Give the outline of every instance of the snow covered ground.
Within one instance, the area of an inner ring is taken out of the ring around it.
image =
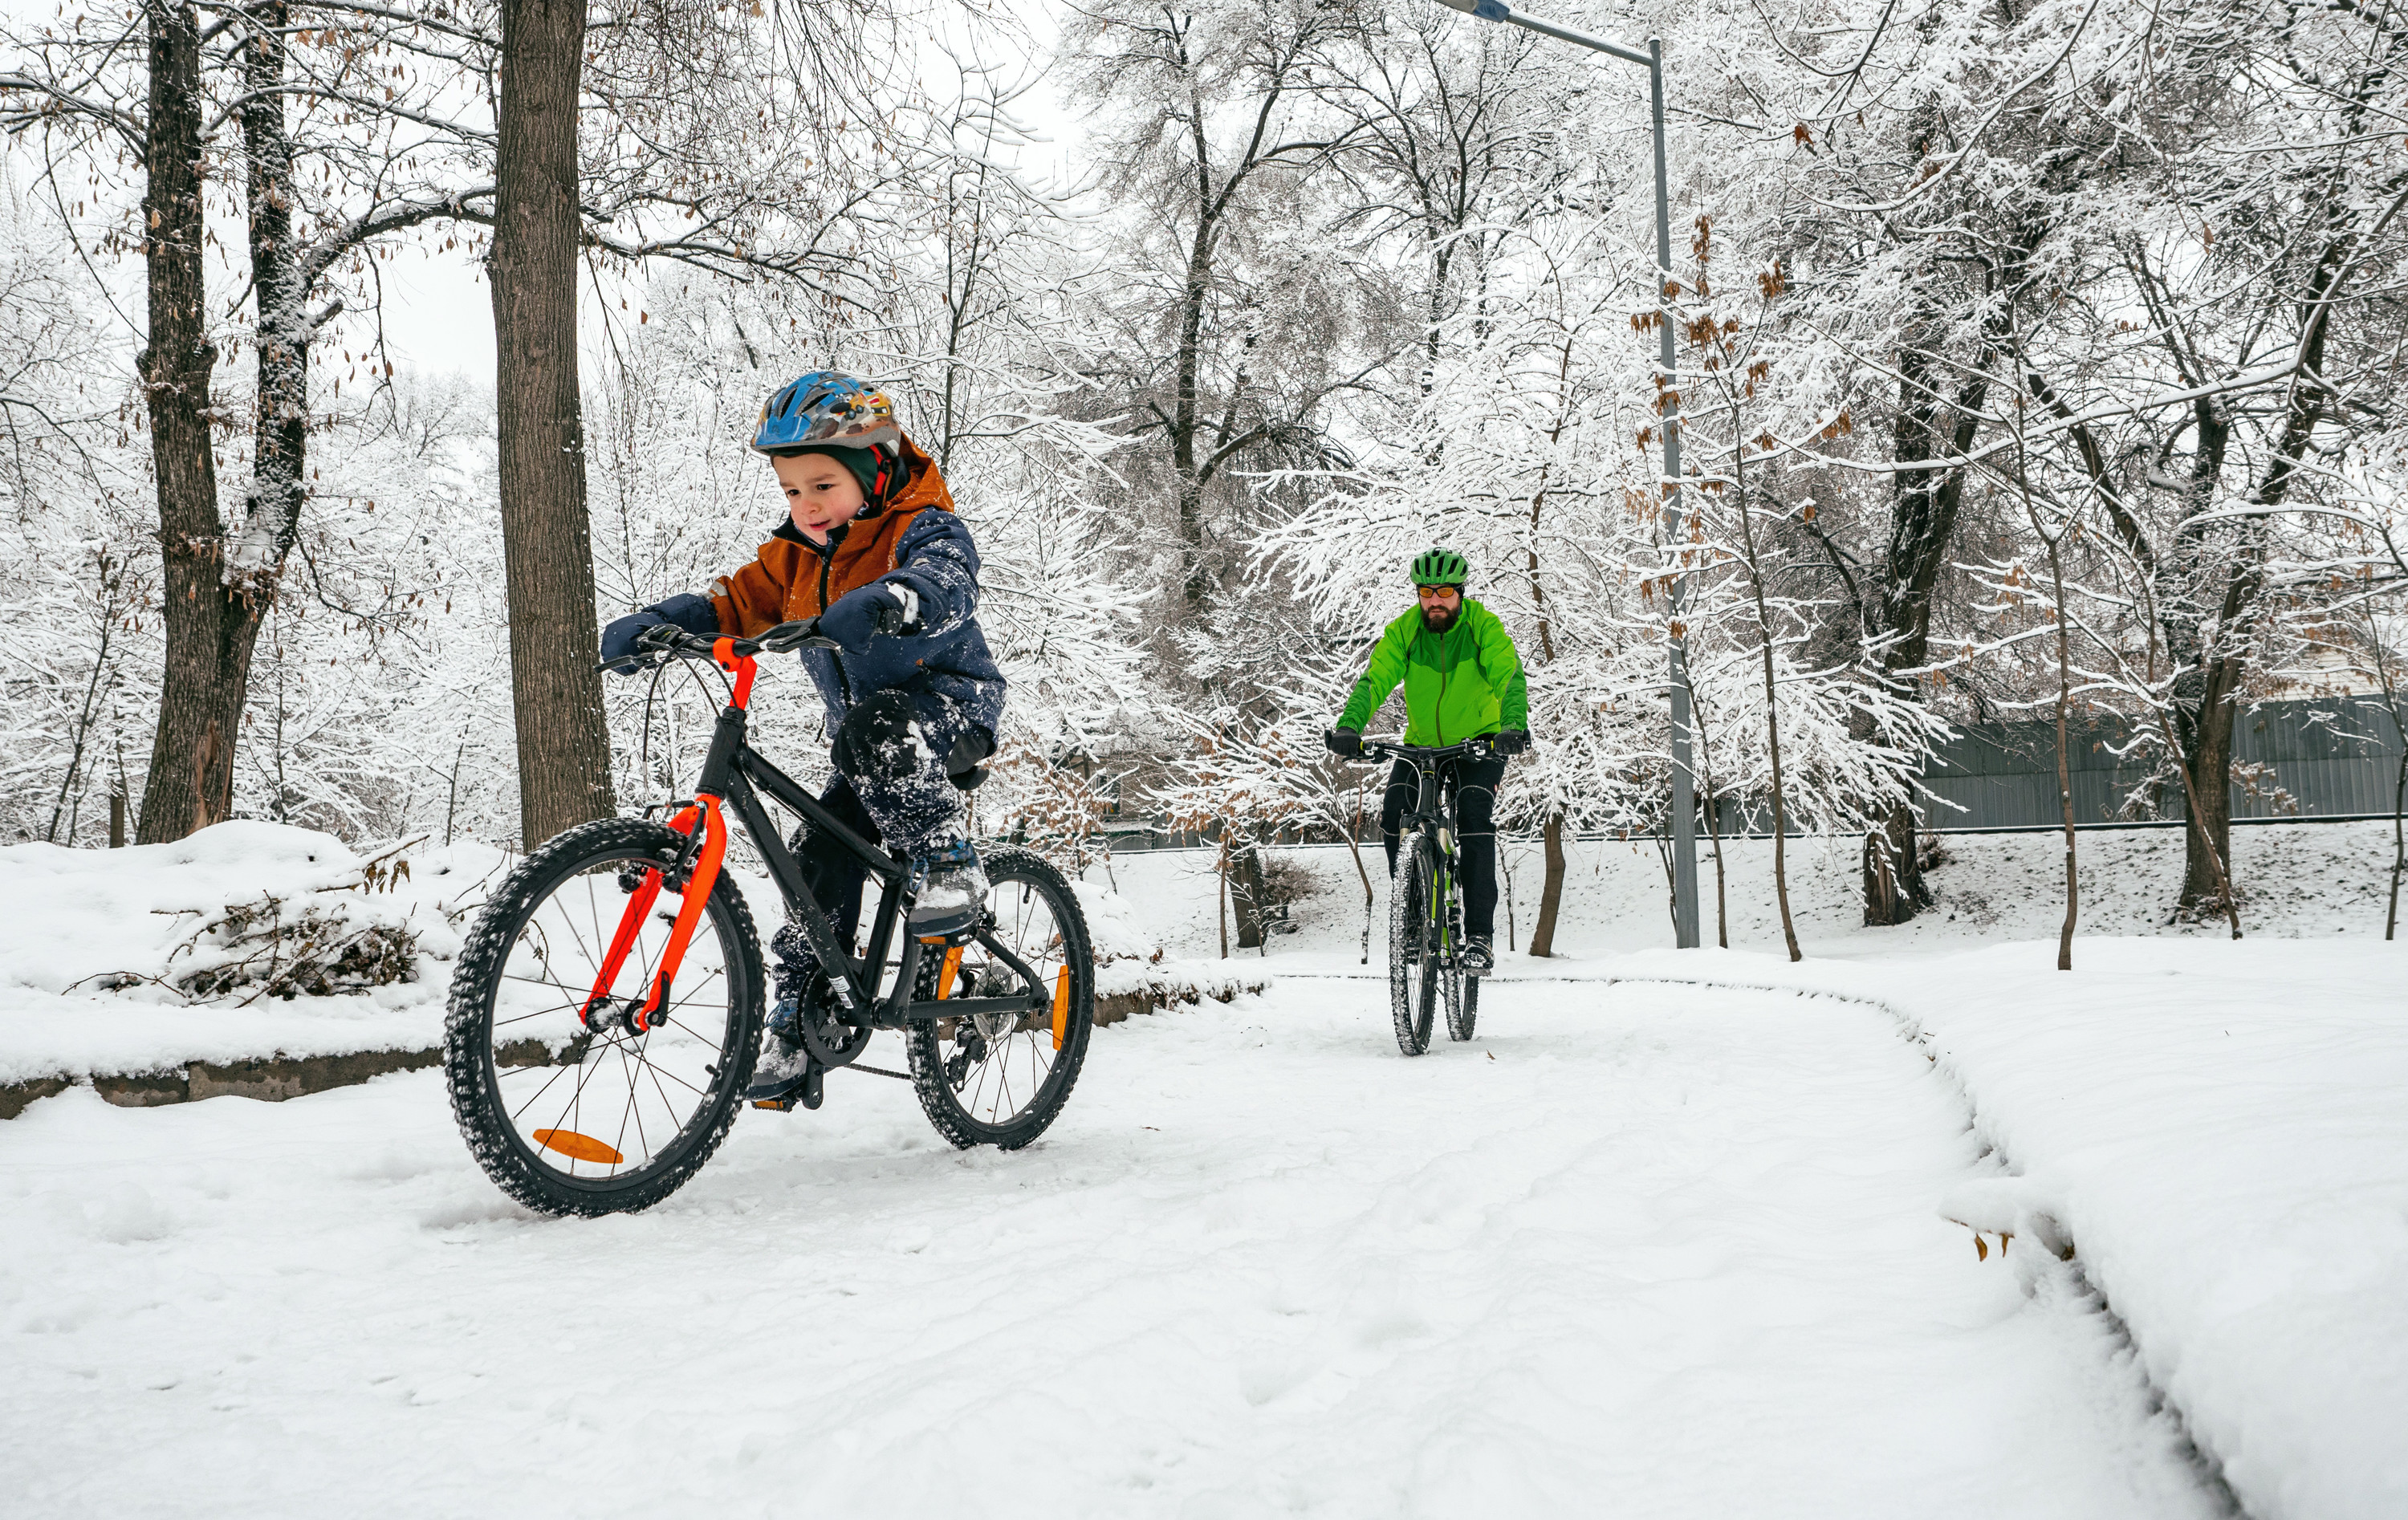
[[[2408,956],[2391,944],[2086,939],[2071,976],[2053,969],[2053,946],[2029,942],[1915,962],[1791,964],[1758,954],[1656,951],[1617,958],[1599,973],[1730,986],[1788,986],[1887,1009],[1971,1103],[1977,1132],[2015,1179],[1960,1189],[1942,1208],[1968,1225],[2071,1243],[2086,1277],[2128,1326],[2153,1383],[2169,1396],[2249,1513],[2260,1516],[2380,1517],[2408,1514],[2408,1460],[2398,1445],[2401,1412],[2408,1409]]]
[[[0,1269],[0,1466],[25,1513],[754,1513],[1074,1515],[2208,1515],[2218,1510],[2105,1316],[2054,1258],[2033,1250],[1981,1260],[1936,1202],[1988,1169],[1959,1098],[1880,1011],[1784,995],[1530,983],[1501,991],[1482,1040],[1410,1062],[1396,1055],[1375,983],[1300,982],[1258,997],[1104,1030],[1064,1120],[1029,1153],[958,1154],[937,1141],[902,1083],[845,1079],[818,1114],[746,1114],[719,1159],[660,1210],[592,1224],[534,1220],[503,1201],[467,1161],[431,1072],[272,1106],[233,1099],[138,1111],[71,1091],[0,1128],[0,1212],[20,1224]]]
[[[1791,857],[1805,963],[1780,959],[1762,840],[1728,847],[1733,951],[1671,952],[1653,852],[1576,846],[1557,959],[1507,955],[1474,1043],[1404,1061],[1360,955],[1361,888],[1343,849],[1294,853],[1310,887],[1268,957],[1221,962],[1209,855],[1125,856],[1089,877],[1100,939],[1136,960],[1272,977],[1270,992],[1099,1030],[1081,1089],[1040,1145],[1013,1157],[943,1148],[901,1083],[846,1076],[819,1114],[751,1114],[695,1183],[649,1215],[580,1224],[535,1220],[502,1200],[467,1158],[431,1071],[272,1106],[232,1097],[159,1110],[116,1110],[79,1088],[0,1125],[0,1507],[47,1514],[707,1511],[1126,1514],[2254,1515],[2262,1520],[2386,1520],[2408,1513],[2408,1462],[2393,1434],[2408,1393],[2408,959],[2380,939],[2386,829],[2349,825],[2236,830],[2250,939],[2169,922],[2180,838],[2161,831],[2085,835],[2086,930],[2071,976],[2053,970],[2057,841],[2045,836],[1956,837],[1933,879],[1942,908],[1899,931],[1855,924],[1852,857],[1808,842]],[[73,943],[0,949],[0,1034],[130,1011],[171,1029],[224,1013],[49,985],[166,945],[90,929],[102,908],[159,939],[150,896],[84,852],[19,906]],[[1519,855],[1515,911],[1526,938],[1537,861]],[[321,1002],[434,999],[439,982]]]

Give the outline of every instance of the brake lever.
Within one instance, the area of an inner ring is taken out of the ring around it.
[[[805,648],[838,649],[838,642],[818,633],[818,619],[812,618],[782,624],[748,641],[761,652],[781,653]]]

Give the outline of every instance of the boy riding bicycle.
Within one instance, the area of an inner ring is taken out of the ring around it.
[[[780,624],[811,618],[841,650],[805,649],[800,655],[823,699],[836,771],[822,800],[853,832],[906,854],[922,879],[908,927],[915,937],[956,937],[976,926],[988,884],[968,835],[961,794],[984,777],[979,763],[993,753],[1006,689],[976,617],[979,557],[934,461],[899,429],[887,396],[842,374],[812,372],[778,390],[765,408],[751,447],[769,458],[789,510],[752,562],[700,594],[680,594],[611,623],[602,637],[603,660],[625,673],[641,662],[638,636],[665,623],[698,636],[754,637]],[[797,1024],[823,969],[791,922],[775,935],[778,998],[748,1098],[776,1097],[801,1082],[807,1063]],[[804,876],[843,937],[856,932],[866,872],[844,850],[814,847],[804,829],[793,844]]]
[[[1528,744],[1526,678],[1512,638],[1495,614],[1462,593],[1469,566],[1454,551],[1433,547],[1412,561],[1417,605],[1386,627],[1326,744],[1336,754],[1357,759],[1363,754],[1362,728],[1401,680],[1406,688],[1407,744],[1437,747],[1491,736],[1491,758],[1456,757],[1441,767],[1441,782],[1455,795],[1466,936],[1462,970],[1479,976],[1494,969],[1493,929],[1497,887],[1493,806],[1508,756],[1525,752]],[[1400,817],[1415,795],[1417,781],[1412,767],[1400,759],[1391,773],[1383,800],[1382,829],[1391,877],[1396,868]]]

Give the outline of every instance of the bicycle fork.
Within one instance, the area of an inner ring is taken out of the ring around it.
[[[713,651],[720,664],[737,676],[729,706],[722,718],[695,799],[670,821],[667,827],[689,838],[673,866],[681,875],[681,903],[650,994],[625,1016],[632,1031],[640,1035],[665,1023],[676,975],[706,908],[723,864],[728,838],[718,784],[742,727],[756,668],[752,656],[735,656],[730,639],[722,638]],[[639,885],[632,892],[579,1018],[588,1030],[595,1029],[598,1011],[608,1008],[612,987],[666,882],[662,868],[648,868]]]

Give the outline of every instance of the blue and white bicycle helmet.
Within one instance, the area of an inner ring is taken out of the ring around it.
[[[862,380],[836,372],[821,371],[805,374],[776,391],[764,407],[752,448],[765,454],[821,446],[874,448],[890,458],[899,452],[902,435],[888,396]]]

